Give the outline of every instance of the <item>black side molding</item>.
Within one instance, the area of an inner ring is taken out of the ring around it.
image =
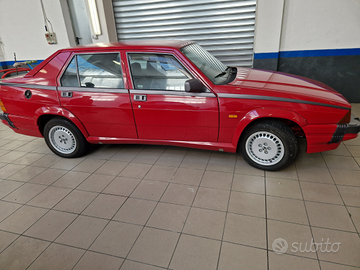
[[[345,134],[356,134],[360,132],[360,119],[352,115],[350,123],[344,124],[338,124],[338,126],[332,137],[332,138],[329,143],[336,143],[341,142]]]
[[[8,125],[13,128],[16,129],[17,129],[16,127],[9,118],[7,113],[1,112],[0,115],[0,120],[4,120],[7,121]]]

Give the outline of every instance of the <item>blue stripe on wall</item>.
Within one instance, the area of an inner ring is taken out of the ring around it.
[[[271,53],[255,53],[254,55],[254,59],[270,59],[275,58],[304,57],[309,57],[330,56],[337,56],[356,55],[360,55],[360,48],[354,48],[352,49],[334,49],[318,50],[314,50],[292,51],[282,51],[278,53],[277,52]]]

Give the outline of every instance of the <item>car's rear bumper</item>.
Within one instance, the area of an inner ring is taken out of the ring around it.
[[[9,126],[15,129],[16,129],[16,127],[13,123],[9,118],[7,113],[1,112],[0,113],[0,120],[5,121],[6,121]]]
[[[344,140],[344,137],[350,137],[345,135],[351,135],[356,136],[360,131],[360,119],[355,117],[353,114],[351,120],[349,123],[343,124],[338,124],[337,128],[328,144],[334,143],[338,143]]]

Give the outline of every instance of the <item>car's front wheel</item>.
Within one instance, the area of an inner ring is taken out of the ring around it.
[[[243,157],[250,165],[263,170],[269,170],[271,171],[283,169],[292,163],[296,156],[298,149],[297,139],[292,131],[287,125],[280,121],[268,120],[264,120],[253,124],[253,125],[246,129],[242,135],[240,141],[240,150]]]
[[[56,117],[52,119],[45,125],[43,134],[46,142],[49,148],[56,154],[62,157],[73,158],[81,156],[86,152],[87,142],[82,134],[79,130],[73,123],[68,120],[61,118]]]

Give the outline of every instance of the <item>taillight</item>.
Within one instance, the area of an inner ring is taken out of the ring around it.
[[[351,119],[351,108],[346,114],[338,123],[338,124],[342,124],[349,123]]]
[[[5,113],[7,113],[7,111],[2,101],[0,99],[0,106],[1,110]]]

